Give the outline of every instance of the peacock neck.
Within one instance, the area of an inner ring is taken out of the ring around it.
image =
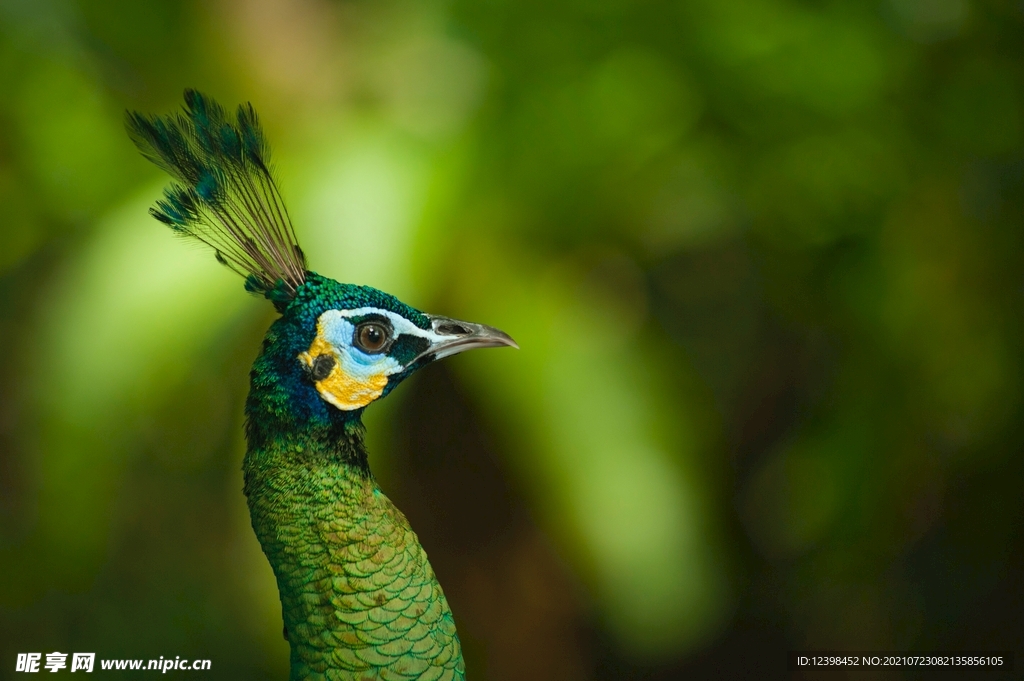
[[[379,488],[369,468],[364,440],[364,429],[360,421],[354,420],[339,425],[306,431],[287,432],[249,446],[243,463],[244,487],[254,528],[265,549],[282,530],[305,532],[308,528],[315,533],[315,523],[362,513],[366,499]],[[272,550],[266,552],[273,566],[277,557]]]
[[[249,443],[243,465],[247,495],[268,474],[272,473],[274,469],[329,470],[346,479],[357,480],[372,480],[364,438],[365,430],[360,420],[353,420],[302,430],[286,431]]]
[[[378,487],[367,465],[362,426],[357,420],[342,428],[283,434],[249,447],[243,465],[246,495],[252,526],[275,575],[281,600],[285,636],[291,647],[291,680],[321,678],[310,671],[326,663],[331,653],[321,642],[332,626],[328,613],[330,601],[329,576],[337,571],[336,550],[350,543],[368,519]]]

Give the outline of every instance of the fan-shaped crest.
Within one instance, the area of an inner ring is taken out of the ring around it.
[[[272,174],[269,149],[256,113],[251,104],[240,105],[234,120],[213,100],[194,90],[186,90],[184,112],[163,117],[152,117],[136,112],[127,112],[126,125],[130,136],[143,155],[174,178],[165,195],[149,212],[180,234],[195,238],[215,249],[217,260],[246,277],[246,288],[282,303],[292,298],[305,279],[306,265],[287,211]]]

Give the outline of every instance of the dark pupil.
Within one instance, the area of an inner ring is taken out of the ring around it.
[[[379,350],[384,344],[386,337],[383,328],[376,324],[368,324],[360,327],[358,338],[363,349],[371,351]]]

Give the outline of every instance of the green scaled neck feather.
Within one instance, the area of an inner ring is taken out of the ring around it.
[[[268,148],[253,107],[244,104],[232,117],[209,98],[187,90],[184,113],[162,118],[129,113],[126,128],[141,152],[175,179],[151,213],[179,234],[198,239],[213,248],[219,261],[245,276],[246,289],[269,298],[281,314],[269,330],[251,372],[251,386],[245,409],[248,447],[244,462],[245,492],[255,533],[277,577],[293,680],[464,679],[464,664],[452,614],[424,551],[404,515],[384,496],[370,471],[360,417],[365,406],[385,396],[407,376],[432,361],[473,348],[516,345],[506,334],[491,327],[419,312],[390,295],[370,287],[343,284],[309,271],[272,174]]]

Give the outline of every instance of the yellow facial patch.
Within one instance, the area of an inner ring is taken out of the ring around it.
[[[315,386],[322,398],[339,409],[348,411],[362,408],[381,396],[388,382],[389,362],[380,361],[381,367],[353,362],[344,352],[340,353],[336,352],[329,342],[325,340],[318,328],[318,334],[308,351],[300,354],[298,359],[311,369],[316,359],[324,354],[334,359],[333,366],[330,372],[325,378],[315,381]]]

